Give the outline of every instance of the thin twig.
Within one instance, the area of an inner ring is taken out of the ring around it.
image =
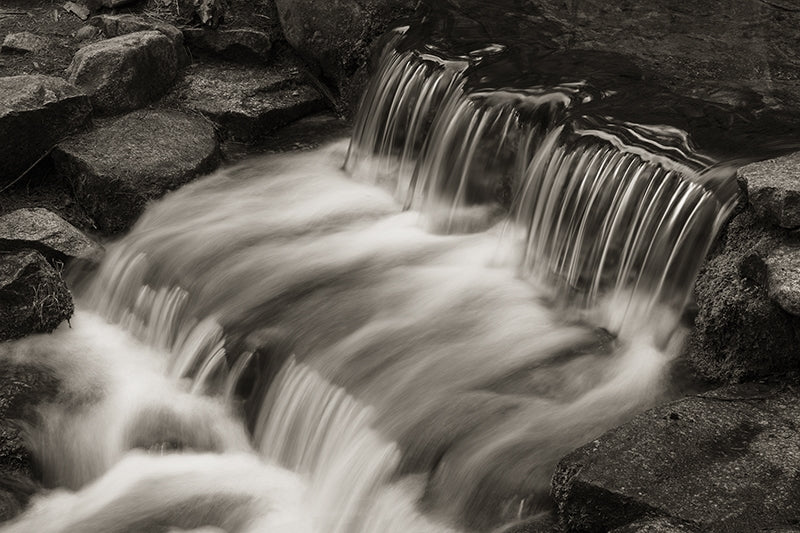
[[[18,177],[13,180],[0,190],[0,194],[5,191],[18,182],[26,175],[39,163],[46,157],[50,154],[55,147],[55,145],[51,147],[43,154],[22,173]]]

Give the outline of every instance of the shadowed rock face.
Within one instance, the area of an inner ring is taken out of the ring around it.
[[[796,421],[800,415],[800,397],[789,387],[750,384],[731,387],[678,401],[649,411],[566,456],[559,464],[553,478],[553,489],[562,523],[569,531],[608,531],[646,517],[666,517],[673,521],[673,532],[682,524],[687,530],[743,532],[790,527],[800,519],[800,496],[798,472],[800,468],[800,441]]]

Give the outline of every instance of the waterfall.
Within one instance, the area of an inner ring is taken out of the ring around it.
[[[254,158],[183,187],[149,207],[132,231],[111,247],[100,269],[84,282],[73,326],[0,346],[2,356],[50,369],[63,383],[58,398],[40,408],[41,422],[26,431],[49,489],[26,513],[0,531],[85,532],[216,528],[231,532],[292,531],[352,533],[485,531],[550,509],[549,484],[553,465],[564,454],[665,397],[666,374],[683,341],[678,319],[702,258],[735,201],[727,169],[692,151],[687,136],[669,127],[645,126],[580,114],[581,104],[596,94],[583,80],[546,87],[475,89],[469,83],[470,68],[499,50],[491,47],[450,59],[434,49],[403,49],[401,30],[389,42],[374,80],[368,88],[351,138],[318,150]]]

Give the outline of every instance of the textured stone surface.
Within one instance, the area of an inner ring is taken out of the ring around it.
[[[708,380],[737,381],[797,367],[800,363],[800,353],[798,349],[798,319],[786,312],[770,299],[766,287],[766,269],[764,261],[775,248],[789,243],[785,231],[763,225],[748,208],[736,215],[726,229],[717,251],[706,263],[699,274],[695,287],[695,293],[698,309],[687,350],[687,357],[695,370]]]
[[[223,30],[214,30],[206,28],[185,28],[182,33],[189,48],[195,51],[212,53],[233,61],[248,62],[266,62],[271,58],[272,42],[272,37],[265,32],[246,28]]]
[[[203,25],[208,27],[215,28],[225,19],[227,8],[227,3],[223,0],[178,0],[181,17],[188,22],[198,22]]]
[[[178,66],[178,60],[173,42],[160,31],[141,31],[93,43],[83,47],[76,54],[67,71],[69,81],[85,90],[89,96],[96,111],[107,114],[116,113],[138,108],[162,96],[171,86],[175,79]]]
[[[667,517],[703,531],[749,532],[790,527],[800,521],[800,435],[796,422],[800,416],[800,396],[790,387],[751,384],[731,387],[674,402],[647,412],[578,449],[561,460],[553,477],[553,490],[562,523],[568,531],[608,531],[646,517]]]
[[[33,333],[50,332],[73,314],[73,305],[71,296],[59,273],[54,270],[38,252],[29,250],[17,252],[0,252],[0,341],[24,336]]]
[[[216,135],[211,124],[201,118],[177,111],[159,110],[140,110],[124,116],[103,121],[93,131],[73,137],[59,144],[54,151],[53,157],[59,171],[73,183],[77,198],[101,230],[110,233],[120,232],[129,228],[142,212],[148,202],[215,168],[218,162],[218,145]]]
[[[781,246],[771,252],[765,262],[767,273],[767,286],[769,297],[785,311],[796,316],[800,316],[800,247]]]
[[[270,131],[324,108],[326,104],[317,91],[301,82],[297,69],[280,67],[264,67],[211,64],[202,64],[188,68],[183,79],[177,84],[172,96],[183,107],[200,113],[217,123],[230,139],[241,141],[253,141]]]
[[[91,106],[87,97],[81,90],[60,78],[37,75],[24,75],[0,78],[0,144],[3,148],[0,160],[0,185],[9,182],[16,178],[67,134],[85,125],[91,112]]]
[[[18,33],[10,33],[6,35],[0,48],[0,52],[11,53],[16,52],[21,53],[34,52],[46,49],[50,41],[46,38],[29,32],[20,32]]]
[[[789,155],[750,164],[743,167],[739,170],[739,179],[745,185],[749,202],[758,216],[768,222],[786,228],[795,228],[800,227],[800,151]]]
[[[190,63],[190,58],[184,44],[183,33],[176,27],[161,21],[146,19],[131,14],[113,15],[102,14],[91,18],[89,23],[101,31],[107,37],[117,37],[141,31],[157,31],[163,34],[171,40],[174,46],[179,66],[184,66]]]
[[[0,250],[15,250],[27,248],[35,249],[52,261],[66,261],[77,260],[90,263],[99,263],[104,253],[103,247],[53,212],[43,208],[22,208],[0,216]]]

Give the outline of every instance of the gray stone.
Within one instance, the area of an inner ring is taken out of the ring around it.
[[[675,519],[663,518],[643,519],[619,528],[613,530],[611,533],[694,533],[696,530],[688,525],[680,522]]]
[[[29,248],[37,250],[50,260],[63,262],[76,261],[93,264],[99,263],[105,253],[103,247],[53,212],[43,208],[22,208],[0,216],[0,250],[8,251]]]
[[[98,228],[108,233],[120,232],[130,228],[149,202],[215,168],[219,160],[217,139],[212,124],[201,118],[172,110],[140,110],[121,117],[101,121],[93,131],[72,137],[59,144],[52,153],[57,169],[72,182],[78,201],[93,219]]]
[[[7,34],[0,48],[0,52],[7,53],[21,53],[36,52],[47,48],[50,43],[49,39],[26,31],[27,32],[11,33]]]
[[[171,86],[175,79],[178,66],[178,60],[173,42],[159,31],[141,31],[90,44],[81,48],[75,55],[67,71],[69,81],[82,88],[87,92],[96,111],[106,114],[116,113],[138,108],[161,97]]]
[[[786,232],[777,228],[765,226],[748,207],[735,216],[730,222],[714,255],[709,258],[699,273],[695,286],[695,298],[698,307],[686,352],[687,359],[697,373],[708,379],[733,382],[797,368],[800,364],[800,354],[798,350],[798,319],[783,310],[768,296],[765,260],[775,248],[788,244]]]
[[[758,216],[768,222],[786,228],[795,228],[800,227],[800,151],[786,156],[750,164],[739,169],[739,178],[745,184],[749,202]]]
[[[203,25],[208,27],[215,28],[224,20],[226,11],[226,4],[224,0],[178,0],[181,17],[188,22],[198,22]]]
[[[60,78],[37,75],[25,75],[0,78],[0,144],[3,148],[0,158],[0,186],[15,179],[46,153],[64,136],[84,126],[89,118],[91,111],[91,106],[87,97],[81,90]]]
[[[767,285],[769,297],[785,311],[796,316],[800,316],[800,247],[781,246],[770,253],[765,262],[767,271]]]
[[[562,525],[569,531],[609,531],[644,518],[664,517],[702,531],[749,532],[786,527],[800,521],[800,434],[797,423],[800,412],[800,395],[790,387],[750,384],[735,386],[688,398],[650,410],[571,453],[561,460],[553,477],[553,491]]]
[[[326,104],[317,91],[300,81],[297,69],[291,68],[230,65],[203,64],[190,66],[182,80],[178,83],[172,96],[183,107],[200,113],[219,125],[228,138],[239,141],[254,141],[266,133],[324,108]]]
[[[76,41],[84,41],[96,38],[100,35],[100,30],[95,27],[90,25],[86,25],[78,29],[75,34]]]
[[[230,60],[244,62],[267,62],[271,57],[272,39],[267,33],[257,30],[245,28],[224,30],[216,30],[205,28],[185,28],[183,34],[186,42],[190,49],[215,54]]]
[[[101,4],[105,7],[114,8],[123,7],[127,5],[132,4],[136,2],[136,0],[102,0]]]
[[[99,29],[107,37],[116,37],[142,31],[157,31],[163,34],[172,41],[180,67],[190,64],[190,58],[184,44],[183,32],[174,26],[157,20],[145,19],[141,17],[129,14],[115,15],[104,15],[93,16],[88,23]]]
[[[0,252],[0,341],[22,337],[34,333],[50,332],[65,320],[70,318],[74,310],[71,296],[59,273],[36,251],[27,250],[16,252]]]

